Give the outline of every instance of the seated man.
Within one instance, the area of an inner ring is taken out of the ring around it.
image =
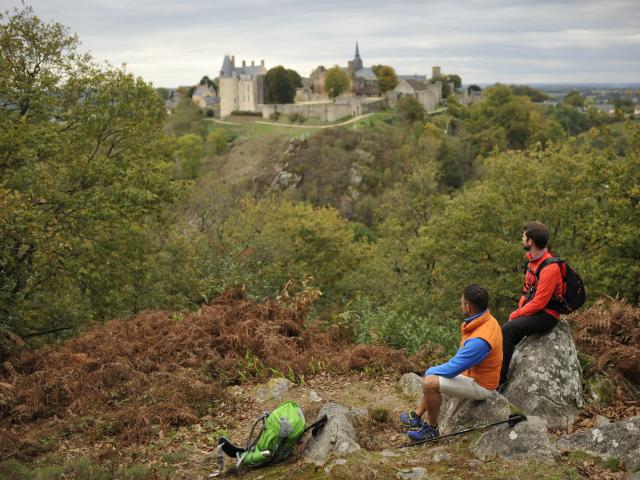
[[[501,327],[488,310],[489,295],[486,289],[472,283],[464,288],[461,299],[461,308],[465,318],[461,326],[461,346],[455,356],[445,363],[427,370],[423,379],[423,396],[416,410],[401,414],[400,419],[402,425],[409,429],[407,434],[411,440],[416,441],[439,437],[438,420],[441,404],[441,394],[477,400],[487,399],[498,386],[502,361],[502,336]],[[422,421],[421,416],[427,412],[427,421]]]

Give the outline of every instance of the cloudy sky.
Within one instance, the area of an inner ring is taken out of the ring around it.
[[[440,65],[445,73],[458,73],[465,83],[574,83],[578,82],[623,83],[640,82],[640,0],[450,0],[398,1],[352,0],[25,0],[41,18],[65,24],[79,35],[83,50],[90,51],[97,60],[106,60],[115,65],[126,63],[127,69],[160,86],[190,85],[196,82],[204,75],[217,76],[225,53],[235,54],[237,62],[264,59],[268,68],[280,64],[293,68],[306,77],[316,65],[344,65],[354,55],[354,44],[357,39],[365,65],[390,64],[401,74],[429,73],[432,65]],[[18,0],[0,0],[3,11],[20,4]]]

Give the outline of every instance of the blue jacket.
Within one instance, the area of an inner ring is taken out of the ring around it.
[[[463,346],[458,351],[455,356],[445,363],[428,369],[424,375],[437,375],[449,378],[459,375],[475,365],[481,362],[487,357],[490,352],[491,348],[488,342],[480,338],[471,338],[465,342]],[[486,312],[484,311],[465,319],[467,323],[483,315]]]

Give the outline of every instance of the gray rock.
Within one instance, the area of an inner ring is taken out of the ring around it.
[[[628,471],[640,470],[640,415],[625,420],[578,432],[560,438],[555,442],[559,448],[566,451],[580,450],[592,455],[606,459],[612,457],[622,460]]]
[[[319,410],[318,419],[327,414],[328,420],[323,429],[314,437],[310,437],[305,447],[303,455],[306,460],[318,466],[324,466],[332,454],[339,455],[344,455],[359,450],[360,447],[356,440],[356,433],[350,419],[349,410],[343,406],[333,403],[327,403]]]
[[[566,321],[560,320],[557,326],[549,333],[530,335],[518,345],[512,358],[507,381],[507,386],[504,394],[508,400],[529,415],[541,416],[546,419],[550,428],[563,428],[572,423],[577,412],[583,406],[583,394],[581,380],[581,371],[577,356],[577,352]]]
[[[440,433],[444,435],[467,428],[472,428],[483,425],[508,419],[511,412],[508,400],[497,392],[493,392],[492,395],[485,400],[474,400],[449,397],[444,395],[439,418]]]
[[[398,383],[399,388],[401,389],[402,393],[411,399],[417,401],[421,399],[423,390],[422,383],[423,378],[414,373],[405,373],[400,379]]]
[[[380,451],[380,455],[387,458],[396,457],[400,456],[400,454],[396,452],[391,450],[386,449],[381,452]]]
[[[282,401],[284,395],[294,383],[284,378],[274,378],[265,384],[257,387],[255,397],[258,402],[263,403],[272,400]]]
[[[396,474],[396,478],[400,480],[424,480],[428,478],[426,469],[421,467],[414,467],[414,468],[398,470]]]
[[[595,426],[597,427],[601,427],[607,425],[609,425],[611,423],[609,419],[608,418],[601,415],[596,415],[595,420]]]
[[[367,417],[368,416],[368,412],[367,408],[363,407],[354,407],[349,410],[349,418],[352,422],[353,421],[359,418]]]
[[[505,424],[494,427],[484,433],[475,443],[472,447],[473,453],[483,461],[490,457],[495,456],[511,460],[530,458],[547,463],[552,463],[559,456],[559,452],[549,439],[547,432],[547,424],[544,418],[533,416],[529,416],[526,421],[520,422],[512,428]]]
[[[296,186],[300,182],[301,178],[300,176],[284,170],[279,172],[273,181],[272,188],[275,189],[283,190],[291,186]]]
[[[432,455],[432,462],[437,463],[445,461],[450,461],[451,457],[448,453],[442,452],[438,452]]]
[[[309,393],[309,401],[312,402],[319,402],[322,400],[320,396],[313,390],[312,389]]]

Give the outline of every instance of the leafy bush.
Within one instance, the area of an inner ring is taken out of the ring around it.
[[[452,321],[442,323],[431,317],[420,317],[404,312],[399,312],[383,307],[375,308],[371,305],[365,303],[360,311],[350,313],[342,317],[347,319],[354,333],[355,342],[369,344],[384,344],[398,348],[405,348],[409,354],[414,354],[427,345],[441,345],[447,354],[451,354],[456,351],[459,340],[459,323]]]
[[[207,139],[207,148],[210,153],[221,154],[225,152],[228,144],[227,137],[225,130],[221,128],[217,128],[208,133]]]
[[[288,118],[290,122],[295,123],[295,122],[299,123],[303,123],[307,119],[306,118],[303,113],[296,112],[292,112],[288,114]]]
[[[260,117],[262,116],[262,112],[247,111],[236,110],[238,111],[232,111],[231,115],[242,116],[251,116]]]

